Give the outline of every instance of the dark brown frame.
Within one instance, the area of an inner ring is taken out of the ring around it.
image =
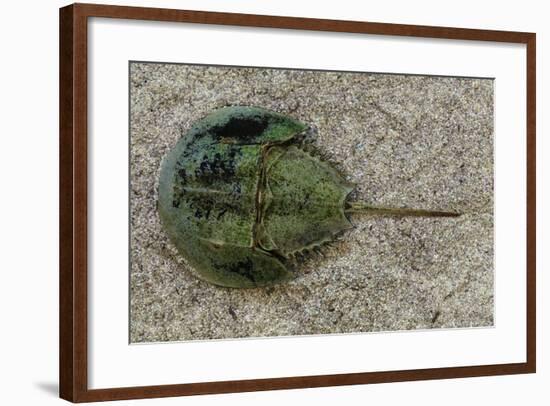
[[[437,379],[532,373],[536,371],[536,190],[536,151],[536,34],[530,33],[376,23],[193,11],[84,4],[74,4],[60,9],[60,298],[60,397],[73,402],[83,402],[284,389]],[[96,17],[275,28],[464,40],[488,41],[527,44],[527,90],[526,98],[527,118],[527,231],[527,299],[526,362],[522,363],[326,375],[216,382],[101,389],[89,389],[87,382],[87,45],[87,22],[89,17]]]

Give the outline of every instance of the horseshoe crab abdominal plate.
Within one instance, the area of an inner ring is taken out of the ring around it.
[[[452,212],[376,207],[359,202],[349,202],[348,197],[354,187],[333,167],[302,147],[301,139],[308,126],[287,116],[256,107],[234,106],[220,109],[200,120],[176,144],[163,161],[159,183],[159,215],[169,237],[200,278],[217,285],[238,288],[267,286],[292,279],[295,275],[292,258],[334,240],[337,235],[352,227],[347,215],[354,213],[405,216],[452,217],[460,215]]]

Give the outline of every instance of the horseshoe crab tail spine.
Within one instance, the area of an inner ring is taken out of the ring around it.
[[[381,215],[405,217],[405,216],[416,217],[457,217],[462,214],[456,212],[438,211],[426,210],[420,209],[398,208],[375,207],[361,202],[349,202],[345,211],[347,213],[359,213],[369,215]]]

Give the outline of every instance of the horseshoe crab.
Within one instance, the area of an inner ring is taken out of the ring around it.
[[[257,107],[233,106],[217,110],[194,124],[164,159],[160,172],[158,209],[160,218],[167,235],[200,278],[217,285],[236,288],[245,288],[266,286],[288,280],[296,276],[291,258],[297,254],[307,252],[333,240],[337,235],[353,226],[347,216],[355,212],[403,216],[458,216],[459,213],[413,209],[394,209],[370,206],[364,203],[347,201],[354,187],[330,164],[304,148],[302,137],[308,127],[295,119]]]

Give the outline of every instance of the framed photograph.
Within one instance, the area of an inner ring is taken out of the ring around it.
[[[535,33],[530,33],[84,4],[75,4],[60,9],[60,397],[75,402],[98,401],[527,373],[536,370],[535,279]]]

